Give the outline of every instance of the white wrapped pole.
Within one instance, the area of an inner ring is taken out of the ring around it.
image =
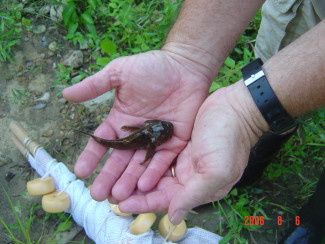
[[[133,220],[133,216],[122,217],[115,214],[111,209],[108,201],[98,202],[92,199],[89,191],[81,180],[77,180],[75,175],[69,171],[63,163],[59,163],[54,159],[41,147],[35,142],[30,140],[26,132],[16,123],[12,123],[10,127],[14,135],[13,139],[18,148],[27,158],[32,167],[36,170],[38,174],[42,177],[47,174],[54,178],[56,189],[65,192],[69,195],[71,204],[69,209],[66,212],[71,214],[75,222],[84,228],[87,236],[99,244],[131,243],[148,244],[146,243],[160,244],[165,242],[163,237],[156,231],[154,232],[150,229],[147,233],[139,235],[130,234],[129,227]],[[203,243],[218,243],[222,238],[215,234],[199,228],[190,228],[182,238],[177,242],[182,244]],[[26,152],[23,151],[25,147]]]

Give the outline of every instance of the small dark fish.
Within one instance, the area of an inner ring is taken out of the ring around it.
[[[85,132],[81,131],[80,132],[90,136],[98,142],[109,147],[117,149],[134,149],[132,148],[138,149],[142,148],[147,147],[147,152],[144,161],[140,163],[143,164],[154,155],[155,148],[160,145],[167,141],[168,139],[172,137],[173,131],[173,125],[171,122],[156,120],[148,120],[144,122],[144,127],[129,126],[125,126],[121,127],[122,130],[127,131],[131,131],[135,132],[124,138],[113,140],[106,140],[95,136]]]

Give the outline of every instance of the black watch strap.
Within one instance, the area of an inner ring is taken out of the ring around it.
[[[242,70],[241,69],[245,85],[248,87],[248,88],[258,108],[269,125],[272,132],[278,134],[280,134],[292,128],[297,125],[297,122],[288,114],[279,101],[271,87],[268,82],[262,69],[263,61],[259,58],[246,65]]]

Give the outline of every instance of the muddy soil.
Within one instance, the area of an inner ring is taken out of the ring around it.
[[[5,194],[7,192],[20,219],[27,223],[30,209],[34,206],[40,206],[40,198],[29,196],[26,192],[26,182],[39,176],[31,168],[24,157],[17,149],[11,140],[12,135],[8,127],[12,121],[16,121],[26,129],[31,137],[42,145],[56,159],[65,163],[72,172],[76,160],[86,143],[88,137],[82,136],[75,130],[79,128],[95,129],[108,113],[111,106],[106,104],[98,105],[92,112],[83,105],[69,103],[63,99],[61,95],[57,95],[62,87],[58,86],[53,87],[53,81],[57,79],[55,71],[63,56],[71,50],[80,49],[64,39],[64,33],[60,33],[59,29],[49,21],[46,25],[46,31],[40,34],[24,31],[22,39],[14,51],[14,57],[15,63],[2,64],[0,68],[0,157],[0,180],[1,184],[0,195],[0,215],[11,228],[17,238],[23,240],[22,232],[16,229],[18,225],[14,213],[11,209],[9,201]],[[264,227],[246,232],[245,236],[253,243],[275,243],[280,239],[288,225],[288,221],[292,217],[270,204],[265,211],[272,220],[266,221]],[[293,200],[292,195],[301,187],[297,178],[293,177],[286,182],[294,187],[288,188],[283,182],[275,183],[265,182],[254,187],[263,191],[261,198],[284,205]],[[34,217],[30,230],[32,240],[42,239],[42,243],[46,243],[47,238],[56,230],[60,220],[53,215],[49,216],[39,207],[32,212]],[[196,209],[197,214],[190,213],[187,221],[189,227],[198,226],[210,231],[216,232],[220,222],[225,229],[225,217],[214,214],[217,210],[210,204]],[[68,240],[87,243],[93,243],[87,237],[82,229],[75,225],[69,231],[74,233]],[[82,50],[84,57],[84,63],[79,69],[86,69],[92,61],[90,49]],[[6,230],[0,225],[1,243],[9,243],[10,239]],[[84,181],[89,186],[100,170],[101,164],[92,175]],[[49,50],[49,44],[56,41],[58,49],[53,52]],[[285,223],[281,226],[277,226],[277,219],[279,215],[283,216]],[[45,95],[48,97],[43,102],[34,100]],[[297,209],[297,203],[289,207]],[[223,203],[224,209],[228,207]]]

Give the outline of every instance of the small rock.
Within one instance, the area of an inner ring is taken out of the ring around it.
[[[49,130],[45,130],[41,135],[43,137],[50,137],[54,135],[54,131],[51,129],[47,129]]]
[[[45,15],[47,15],[50,11],[50,6],[45,6],[41,8],[40,7],[39,14],[40,16]]]
[[[53,32],[57,30],[57,27],[55,26],[50,26],[48,29],[49,32]]]
[[[30,61],[29,60],[26,64],[26,69],[30,69],[35,68],[36,64],[34,62]]]
[[[81,50],[85,50],[89,48],[89,41],[88,40],[84,40],[82,44],[80,41],[79,45],[80,43],[80,48]]]
[[[34,101],[45,101],[45,102],[49,101],[50,95],[50,93],[49,92],[45,92],[40,98],[34,99]]]
[[[62,145],[65,146],[69,145],[70,144],[70,140],[68,138],[64,138],[62,141]]]
[[[33,33],[36,34],[41,34],[45,33],[46,29],[46,26],[44,25],[40,25],[36,26],[33,30]]]
[[[83,55],[82,51],[78,50],[73,50],[75,51],[68,51],[70,52],[61,59],[61,64],[65,66],[70,66],[74,68],[76,68],[80,67],[83,63]]]
[[[96,110],[100,105],[111,106],[113,105],[115,96],[115,89],[113,89],[96,98],[83,103],[84,106],[91,112]]]
[[[43,53],[41,53],[40,56],[41,58],[45,58],[46,55]]]
[[[51,6],[50,9],[50,17],[53,22],[60,22],[62,21],[62,17],[63,7],[62,5],[54,5],[56,6]]]
[[[50,43],[48,47],[50,51],[55,52],[57,48],[57,42],[54,41]]]
[[[45,46],[43,47],[47,46],[48,42],[46,39],[45,34],[43,37],[42,35],[41,42],[42,46]]]
[[[45,61],[48,66],[52,66],[53,60],[52,59],[48,59]]]
[[[29,14],[34,14],[36,12],[35,9],[36,8],[30,7],[26,7],[22,10],[25,12]]]
[[[63,105],[68,103],[68,101],[64,98],[63,97],[58,100],[58,101],[60,104],[64,104]]]
[[[52,65],[52,69],[56,69],[57,68],[57,64],[54,62]]]
[[[0,119],[3,118],[7,117],[6,116],[6,114],[2,112],[0,112]]]
[[[94,61],[98,60],[97,59],[97,56],[93,54],[92,54],[90,58]]]
[[[40,104],[36,104],[34,107],[35,110],[38,110],[43,109],[48,105],[44,103],[38,103]]]

